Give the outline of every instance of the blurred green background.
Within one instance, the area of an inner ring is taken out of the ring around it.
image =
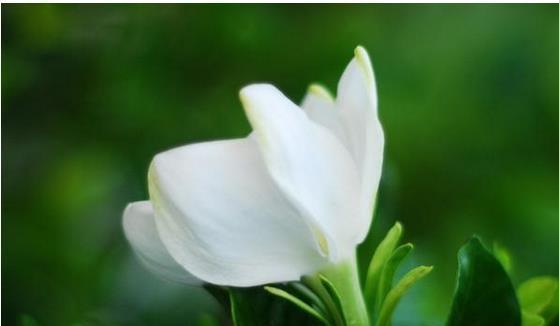
[[[300,101],[309,83],[319,81],[333,90],[356,45],[362,44],[370,51],[378,81],[380,112],[386,135],[386,157],[377,212],[371,236],[359,250],[364,261],[395,219],[404,222],[407,240],[416,243],[416,251],[408,264],[435,264],[436,270],[410,293],[396,313],[396,325],[440,325],[445,320],[454,286],[457,250],[472,233],[479,233],[489,245],[497,240],[513,253],[515,283],[532,275],[559,274],[559,5],[57,5],[2,5],[2,322],[12,326],[25,315],[44,325],[89,324],[192,324],[209,315],[224,313],[204,290],[166,283],[146,272],[134,258],[121,230],[121,213],[126,203],[147,198],[146,173],[152,155],[168,148],[191,142],[246,136],[250,129],[236,94],[242,86],[257,81],[271,81],[295,101]]]

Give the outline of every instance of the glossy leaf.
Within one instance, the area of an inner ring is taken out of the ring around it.
[[[393,313],[400,299],[411,286],[429,273],[430,273],[433,268],[432,266],[419,266],[410,271],[405,275],[401,279],[394,288],[392,288],[388,294],[382,305],[377,323],[378,326],[385,326],[390,324],[390,320]]]
[[[447,325],[452,326],[478,325],[483,326],[503,325],[520,326],[521,322],[521,316],[519,304],[512,284],[506,272],[500,263],[482,244],[479,238],[474,236],[470,241],[461,248],[458,254],[458,260],[459,264],[457,285],[451,310]]]

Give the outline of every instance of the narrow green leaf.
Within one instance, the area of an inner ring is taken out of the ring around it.
[[[342,318],[345,325],[345,317],[343,314],[343,308],[339,293],[338,293],[336,289],[330,280],[329,280],[323,275],[319,275],[320,280],[322,284],[334,302],[335,305],[339,314]]]
[[[305,285],[301,283],[297,282],[296,282],[289,284],[295,289],[310,300],[319,312],[321,312],[323,316],[328,316],[328,312],[324,303],[317,294],[316,294],[309,288]]]
[[[402,225],[397,221],[394,226],[390,229],[384,239],[380,243],[376,249],[369,265],[366,278],[364,296],[369,307],[374,308],[375,304],[374,301],[381,275],[382,269],[385,264],[391,256],[399,241],[402,234]]]
[[[540,314],[551,304],[554,297],[559,289],[559,281],[555,278],[548,276],[541,276],[532,278],[522,283],[518,288],[517,295],[518,293],[518,299],[523,310],[535,314]]]
[[[242,326],[243,324],[241,320],[241,315],[239,312],[241,308],[239,304],[239,300],[235,296],[234,292],[230,292],[230,308],[231,318],[234,326]]]
[[[410,287],[419,280],[425,276],[430,273],[433,268],[432,266],[420,266],[413,269],[403,276],[401,280],[397,284],[387,295],[382,306],[377,323],[378,326],[384,326],[390,324],[392,314],[398,303],[401,298]]]
[[[331,324],[336,325],[344,325],[344,322],[341,310],[339,310],[339,306],[331,296],[329,292],[325,287],[319,275],[315,275],[302,277],[302,280],[321,300],[324,304]]]
[[[524,310],[522,310],[522,326],[544,326],[545,324],[545,320],[540,316],[536,314],[531,313]]]
[[[285,291],[281,289],[269,286],[265,286],[264,289],[270,293],[291,302],[300,308],[304,311],[313,316],[322,322],[328,324],[327,320],[322,314],[306,303],[300,299]]]
[[[521,316],[520,309],[513,286],[505,270],[499,262],[482,244],[479,238],[474,236],[470,241],[461,248],[458,254],[459,265],[456,289],[450,314],[447,322],[447,326],[461,326],[470,325],[489,326],[498,325],[521,326]]]
[[[377,293],[375,312],[379,312],[383,303],[384,299],[390,290],[392,285],[395,273],[397,269],[401,263],[413,249],[413,245],[411,243],[407,243],[396,248],[382,270]]]

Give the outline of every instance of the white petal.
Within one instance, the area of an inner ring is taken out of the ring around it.
[[[345,127],[341,118],[340,113],[336,106],[335,101],[326,89],[319,85],[314,84],[310,86],[301,106],[309,118],[310,119],[328,129],[344,144],[348,144],[349,140],[347,138]]]
[[[318,241],[323,245],[322,239],[325,238],[328,242],[327,252],[331,259],[336,260],[355,248],[353,229],[349,222],[354,215],[359,214],[359,180],[355,165],[348,151],[329,130],[309,120],[305,113],[273,86],[260,84],[246,87],[241,91],[241,97],[245,110],[253,128],[269,172],[286,196],[311,220],[315,223],[315,234],[319,233]]]
[[[342,119],[348,138],[348,145],[361,174],[361,191],[364,209],[368,212],[365,219],[359,221],[359,229],[361,230],[360,241],[364,240],[372,220],[372,212],[382,170],[384,140],[384,136],[377,112],[377,95],[374,75],[368,54],[361,46],[355,49],[355,57],[346,68],[339,82],[336,104]]]
[[[125,235],[143,264],[150,270],[165,279],[178,282],[190,284],[201,284],[202,282],[189,273],[172,258],[163,244],[157,232],[152,205],[149,201],[133,202],[127,206],[123,215],[123,224]]]
[[[162,153],[155,157],[149,172],[150,195],[156,211],[156,220],[162,239],[172,256],[181,264],[200,279],[215,284],[235,286],[252,286],[268,283],[298,280],[301,276],[312,272],[327,261],[317,249],[311,232],[299,213],[279,191],[266,171],[255,141],[250,138],[203,143],[185,146]]]

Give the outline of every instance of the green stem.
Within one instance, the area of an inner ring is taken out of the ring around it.
[[[330,266],[321,272],[334,286],[339,295],[345,319],[348,326],[369,326],[369,319],[365,302],[359,280],[356,257],[353,255],[350,257],[340,262]]]

